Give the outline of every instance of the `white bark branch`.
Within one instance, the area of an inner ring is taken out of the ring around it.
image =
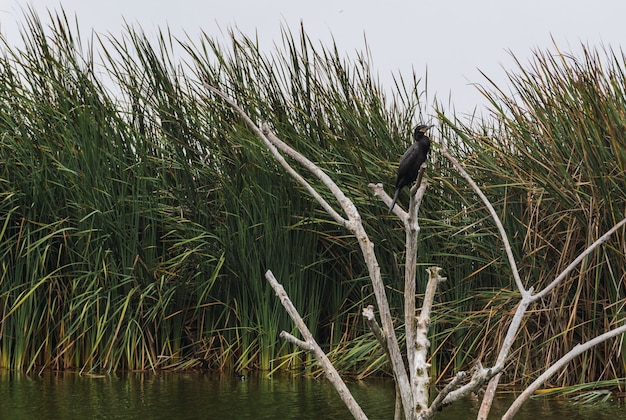
[[[427,182],[422,180],[426,165],[422,165],[416,182],[411,188],[410,200],[408,213],[401,210],[399,205],[395,214],[399,215],[405,226],[405,248],[406,252],[404,288],[404,310],[407,356],[411,386],[414,398],[421,394],[420,401],[415,401],[416,406],[426,409],[428,405],[428,383],[425,390],[419,390],[418,377],[422,375],[417,373],[416,360],[417,355],[415,351],[416,347],[416,273],[418,238],[420,229],[418,221],[418,214],[427,186]],[[426,394],[426,401],[422,398]]]
[[[410,383],[402,357],[397,339],[386,294],[385,289],[380,270],[374,251],[374,245],[369,239],[363,226],[360,222],[355,225],[354,233],[358,240],[367,265],[370,277],[377,303],[382,324],[382,329],[387,345],[390,357],[390,361],[398,387],[401,393],[403,406],[405,413],[405,417],[412,418],[412,412],[414,405],[410,387]]]
[[[363,309],[362,314],[369,328],[385,352],[388,358],[391,358],[386,340],[381,329],[376,320],[374,313],[374,309],[373,305],[369,305]],[[395,403],[394,420],[398,420],[402,419],[403,409],[401,393],[396,380],[395,385],[396,394],[395,397]]]
[[[343,401],[355,419],[367,420],[367,417],[358,404],[326,355],[317,343],[288,296],[281,284],[277,281],[272,272],[268,270],[265,276],[289,315],[296,325],[303,337],[304,341],[298,339],[284,331],[280,333],[282,337],[295,344],[304,350],[312,354],[325,373],[327,378],[335,388]]]
[[[320,168],[272,134],[266,126],[261,130],[238,105],[235,101],[220,90],[205,83],[206,88],[220,97],[234,109],[265,144],[283,167],[311,193],[322,206],[337,222],[342,224],[352,232],[358,240],[369,274],[377,304],[382,325],[382,329],[390,356],[390,363],[401,394],[405,417],[410,418],[413,405],[413,399],[410,389],[410,382],[404,364],[387,299],[384,285],[374,250],[374,245],[370,240],[363,226],[360,215],[351,200],[347,198],[341,190]],[[338,214],[286,161],[277,149],[285,153],[301,164],[310,171],[331,191],[346,214],[348,221]]]
[[[360,223],[360,215],[351,201],[346,197],[344,193],[329,176],[312,162],[278,138],[275,134],[270,131],[268,126],[264,123],[263,128],[263,132],[271,142],[276,147],[301,164],[315,175],[330,190],[346,213],[350,219],[355,216]],[[338,222],[349,228],[348,222],[333,209],[313,188],[309,186],[308,190],[322,206],[326,212]]]
[[[441,267],[429,267],[427,270],[429,277],[420,314],[415,327],[413,337],[414,342],[409,351],[407,343],[407,358],[412,361],[413,369],[411,372],[411,382],[417,413],[427,411],[429,404],[430,378],[430,363],[428,363],[428,355],[430,344],[428,337],[430,322],[430,314],[437,288],[440,283],[447,279],[439,275]],[[411,318],[415,319],[414,312]],[[415,276],[412,281],[415,282]]]
[[[389,352],[387,347],[387,343],[385,338],[383,332],[377,322],[374,313],[374,309],[373,305],[369,305],[363,309],[362,314],[370,330],[380,344],[384,351],[388,354]]]
[[[413,412],[418,413],[428,409],[429,384],[430,384],[428,357],[429,340],[427,336],[430,323],[429,319],[419,318],[424,322],[416,325],[416,273],[418,238],[420,229],[418,221],[418,213],[428,184],[423,178],[426,166],[422,164],[415,183],[410,187],[410,199],[408,211],[404,211],[399,204],[393,208],[393,213],[398,216],[404,225],[406,238],[405,245],[406,252],[404,288],[404,303],[405,337],[411,394],[414,400]],[[421,313],[429,318],[435,290],[439,282],[444,280],[438,274],[439,268],[435,274],[430,276],[427,289],[431,287],[432,293],[425,296]],[[380,196],[388,206],[392,200],[384,191],[382,184],[369,184],[375,195]]]
[[[367,185],[372,191],[374,195],[375,196],[380,197],[387,207],[391,206],[392,198],[385,191],[382,183],[379,183],[375,184],[371,183]]]
[[[525,292],[525,288],[521,280],[519,273],[506,232],[502,224],[498,215],[489,200],[470,176],[455,158],[450,154],[446,148],[442,148],[442,154],[446,157],[465,179],[475,192],[481,199],[487,208],[495,223],[501,236],[509,263],[517,288],[521,293]]]
[[[559,283],[579,264],[592,252],[599,246],[605,242],[620,228],[626,223],[626,218],[624,218],[599,238],[577,257],[572,262],[565,270],[561,273],[546,287],[532,297],[533,301],[541,299]]]
[[[426,166],[422,165],[415,183],[411,186],[409,207],[408,211],[404,211],[400,205],[394,207],[393,213],[398,216],[404,225],[406,238],[405,245],[406,252],[404,288],[404,308],[405,332],[410,385],[415,404],[414,409],[416,413],[428,409],[428,400],[430,379],[427,360],[429,343],[427,336],[430,320],[426,320],[420,325],[416,325],[416,271],[418,238],[420,229],[418,221],[418,213],[428,184],[423,178]],[[438,274],[429,278],[428,284],[434,286],[432,295],[425,296],[422,312],[426,317],[430,317],[430,307],[434,298],[434,291],[441,278]],[[380,196],[385,204],[390,205],[392,199],[384,191],[382,184],[369,184],[375,195]]]
[[[517,412],[521,406],[544,382],[563,368],[573,359],[593,347],[605,341],[618,335],[626,333],[626,324],[613,330],[607,332],[583,344],[578,344],[551,366],[520,394],[501,419],[506,420],[511,419]]]
[[[243,110],[239,106],[235,101],[220,90],[207,84],[203,84],[206,88],[220,97],[231,106],[262,141],[285,170],[313,196],[327,213],[338,223],[347,227],[348,221],[337,212],[333,208],[298,172],[294,170],[280,153],[275,142],[284,148],[281,150],[296,160],[312,172],[328,186],[336,197],[339,196],[338,201],[349,201],[341,191],[323,171],[303,156],[296,152],[269,132],[268,127],[259,128]],[[330,184],[326,184],[329,180]]]
[[[503,226],[495,210],[487,198],[470,176],[455,158],[444,148],[443,154],[462,175],[487,207],[501,235],[505,247],[505,251],[517,286],[521,294],[522,299],[519,303],[499,352],[492,372],[497,373],[491,379],[486,389],[478,416],[478,420],[484,420],[488,416],[500,377],[506,361],[521,325],[529,305],[543,297],[561,282],[579,264],[596,248],[609,239],[613,233],[626,223],[626,219],[622,220],[597,240],[575,259],[560,275],[541,291],[533,295],[533,288],[526,290],[522,282],[514,259],[509,241]]]
[[[488,381],[492,378],[500,374],[499,370],[492,368],[484,368],[479,361],[473,370],[474,372],[469,382],[457,389],[449,391],[446,395],[443,396],[441,406],[447,406],[458,400],[478,391]]]
[[[419,417],[420,420],[427,420],[433,418],[437,412],[443,407],[443,402],[444,398],[460,384],[466,377],[467,373],[463,371],[457,373],[451,382],[446,385],[438,395],[437,395],[428,409],[422,412]]]

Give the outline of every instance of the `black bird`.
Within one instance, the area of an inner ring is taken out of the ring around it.
[[[430,140],[425,134],[433,125],[418,125],[414,131],[414,142],[406,151],[400,160],[395,187],[396,187],[394,197],[389,212],[390,214],[394,207],[400,191],[404,187],[412,184],[416,179],[421,166],[425,162],[430,146]]]

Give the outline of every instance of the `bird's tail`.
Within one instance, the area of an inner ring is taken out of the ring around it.
[[[400,191],[400,188],[396,188],[392,203],[390,207],[388,215],[389,214],[390,214],[394,207],[397,199],[399,195]]]

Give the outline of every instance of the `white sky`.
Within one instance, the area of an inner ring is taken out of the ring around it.
[[[438,99],[446,104],[450,101],[458,113],[469,113],[477,106],[481,109],[485,102],[472,83],[486,84],[479,68],[502,87],[507,87],[503,69],[515,70],[509,49],[524,63],[528,62],[533,50],[553,50],[552,37],[562,51],[578,53],[582,42],[594,47],[610,46],[617,50],[626,42],[626,0],[526,0],[522,1],[488,0],[375,1],[371,0],[275,0],[271,1],[251,0],[88,0],[32,1],[0,0],[0,32],[13,44],[20,42],[16,24],[23,21],[22,8],[30,4],[38,11],[43,21],[47,21],[47,9],[55,9],[61,4],[70,18],[77,15],[83,37],[92,30],[117,36],[123,32],[124,21],[141,26],[149,36],[167,25],[175,36],[184,37],[185,32],[196,41],[201,30],[212,36],[223,37],[228,27],[235,27],[251,37],[257,32],[262,49],[270,50],[280,39],[280,25],[287,25],[296,35],[302,21],[309,37],[330,46],[331,34],[340,50],[354,58],[356,51],[363,51],[365,35],[373,59],[374,69],[384,86],[391,89],[391,72],[410,76],[414,68],[419,77],[428,72],[428,92],[430,99],[436,94]]]

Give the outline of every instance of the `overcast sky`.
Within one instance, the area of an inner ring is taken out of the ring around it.
[[[149,36],[167,25],[175,36],[184,37],[184,32],[196,39],[201,30],[216,37],[222,37],[228,28],[235,28],[250,36],[257,34],[262,48],[269,50],[280,41],[280,26],[285,25],[296,33],[302,20],[309,37],[330,46],[331,36],[347,56],[355,57],[355,51],[364,51],[364,36],[370,48],[375,71],[384,85],[391,88],[391,72],[400,73],[409,76],[413,70],[421,77],[428,71],[428,93],[447,103],[449,95],[457,113],[471,112],[474,107],[482,107],[484,102],[472,83],[486,84],[478,68],[502,86],[507,87],[503,68],[511,70],[515,67],[508,51],[512,51],[523,63],[528,62],[533,50],[553,49],[552,38],[563,52],[579,52],[581,42],[596,47],[611,46],[618,51],[626,41],[626,0],[527,0],[523,1],[487,0],[378,1],[368,0],[268,0],[90,0],[32,1],[0,0],[0,31],[12,44],[20,41],[16,26],[24,20],[22,10],[30,3],[46,22],[47,9],[53,10],[61,5],[69,16],[77,15],[83,37],[93,30],[99,33],[110,33],[115,36],[123,32],[124,21],[141,26]]]

